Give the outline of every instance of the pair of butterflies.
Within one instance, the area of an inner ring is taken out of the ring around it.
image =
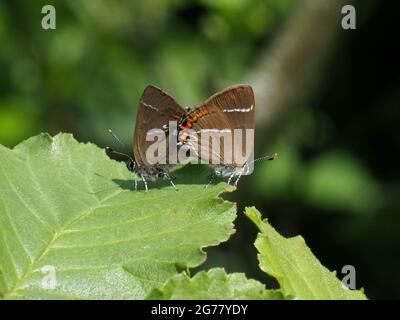
[[[230,87],[212,96],[204,102],[191,108],[182,108],[171,96],[155,86],[150,85],[146,87],[140,99],[133,139],[133,158],[129,158],[127,165],[128,169],[136,173],[144,183],[147,192],[148,188],[146,180],[154,180],[161,177],[168,179],[173,187],[178,190],[169,174],[171,165],[168,159],[156,164],[150,164],[146,157],[146,151],[153,142],[145,140],[147,133],[154,128],[163,129],[167,138],[170,133],[167,128],[170,121],[177,121],[177,145],[181,146],[190,143],[188,131],[200,132],[205,129],[229,130],[240,129],[254,129],[255,123],[255,100],[252,88],[247,85],[238,85]],[[213,166],[214,174],[229,177],[228,184],[235,175],[237,178],[235,185],[246,168],[247,159],[237,162],[233,161],[228,164],[224,164],[222,147],[218,145],[218,149],[211,149],[211,153],[217,154],[221,164]],[[168,158],[168,149],[164,157]],[[137,189],[137,183],[135,179],[135,189]]]

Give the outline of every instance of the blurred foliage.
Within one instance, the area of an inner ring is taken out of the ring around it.
[[[27,137],[46,131],[54,135],[60,131],[72,132],[79,141],[93,141],[101,147],[113,143],[106,131],[110,126],[130,145],[139,95],[147,84],[157,85],[173,95],[183,105],[193,105],[226,86],[246,81],[266,50],[272,50],[274,42],[302,2],[291,0],[188,0],[52,1],[6,0],[0,3],[0,143],[11,147]],[[399,8],[389,2],[354,0],[357,11],[357,31],[338,30],[339,38],[330,45],[328,64],[319,71],[322,75],[306,101],[297,101],[272,129],[258,124],[256,132],[256,157],[277,152],[279,159],[257,164],[254,175],[242,178],[237,192],[226,196],[238,202],[239,210],[247,205],[255,205],[263,211],[277,229],[287,235],[301,234],[325,266],[340,271],[343,265],[353,264],[357,271],[357,281],[365,285],[369,297],[389,298],[398,297],[400,278],[393,276],[400,267],[399,243],[400,176],[397,156],[400,144],[400,132],[398,128],[400,92],[399,49],[394,45],[398,38],[390,34],[397,26]],[[239,216],[237,223],[237,232],[227,244],[211,250],[205,267],[224,266],[228,272],[241,272],[265,282],[265,275],[257,271],[253,248],[254,230],[246,220]],[[57,30],[45,31],[41,28],[41,9],[44,4],[53,4],[57,11]]]
[[[150,83],[160,86],[175,96],[186,106],[197,103],[209,95],[212,90],[243,80],[243,76],[253,64],[258,50],[265,40],[286,17],[293,1],[250,1],[246,0],[224,1],[185,1],[181,0],[121,1],[98,1],[94,5],[87,1],[8,1],[0,3],[0,37],[3,44],[0,52],[1,80],[1,109],[13,109],[13,113],[0,118],[0,141],[8,146],[15,145],[23,138],[42,131],[56,133],[60,130],[72,132],[81,139],[105,143],[107,138],[105,128],[112,127],[124,137],[130,138],[134,121],[136,104],[143,88]],[[45,4],[52,4],[56,7],[57,27],[56,31],[44,31],[41,27],[41,7]],[[29,100],[29,105],[19,103],[25,110],[17,110],[9,101],[17,98]],[[26,119],[17,114],[27,114],[35,112],[35,125],[28,126]],[[24,130],[10,129],[11,125]]]
[[[332,151],[317,157],[308,163],[301,163],[297,151],[292,149],[290,144],[282,143],[272,147],[281,152],[284,156],[274,163],[273,169],[263,166],[254,180],[254,189],[259,195],[272,199],[283,199],[290,197],[307,202],[314,207],[330,211],[344,210],[343,212],[364,214],[375,211],[379,207],[381,198],[379,188],[365,167],[349,153],[341,151]]]

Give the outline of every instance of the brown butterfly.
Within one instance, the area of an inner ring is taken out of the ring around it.
[[[210,160],[217,158],[218,165],[211,164],[216,175],[220,175],[229,178],[228,183],[235,176],[240,176],[245,173],[246,165],[253,150],[251,150],[247,157],[242,157],[238,159],[231,156],[229,161],[225,161],[226,151],[230,154],[234,149],[240,149],[241,155],[246,154],[246,145],[243,140],[233,139],[231,144],[223,144],[209,145],[209,141],[201,136],[209,130],[217,130],[220,132],[227,129],[228,134],[232,134],[235,129],[244,133],[247,129],[254,130],[255,124],[255,102],[253,90],[250,85],[235,85],[215,94],[204,102],[192,108],[181,118],[179,127],[182,132],[179,137],[180,144],[185,144],[192,143],[190,134],[186,133],[189,129],[193,129],[197,134],[196,140],[198,147],[196,152],[201,159],[206,158]],[[228,146],[229,150],[225,150]]]
[[[196,153],[200,157],[218,158],[220,164],[213,166],[215,175],[229,176],[228,184],[233,177],[237,176],[236,184],[242,174],[246,174],[248,158],[244,158],[239,161],[233,161],[229,163],[224,163],[224,145],[211,145],[211,149],[202,142],[202,135],[208,130],[222,130],[249,129],[254,130],[255,120],[255,100],[252,88],[247,85],[238,85],[230,87],[212,96],[204,102],[191,108],[183,108],[169,95],[157,87],[151,85],[146,87],[140,99],[133,138],[133,158],[129,157],[127,164],[128,169],[136,173],[144,183],[147,192],[148,188],[146,180],[154,180],[161,177],[168,179],[173,187],[177,190],[168,171],[172,165],[169,157],[169,148],[187,146],[197,143]],[[156,143],[164,143],[168,148],[161,158],[159,163],[154,164],[149,162],[146,153],[148,149],[154,142],[146,139],[147,133],[154,128],[162,129],[166,135]],[[177,121],[177,132],[169,132],[169,121]],[[243,155],[245,144],[235,146],[235,140],[231,148],[240,147]],[[172,141],[177,145],[168,143],[170,135],[174,135]],[[197,137],[193,141],[191,132],[198,133]],[[138,184],[135,179],[135,190]],[[116,139],[120,140],[110,131]]]

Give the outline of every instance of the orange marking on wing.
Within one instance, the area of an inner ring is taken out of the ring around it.
[[[199,112],[190,117],[189,116],[188,122],[187,120],[189,127],[190,125],[190,129],[192,127],[192,123],[196,122],[201,118],[208,114],[209,112],[206,110],[200,110]]]
[[[198,120],[206,115],[207,115],[210,113],[206,110],[199,110],[198,112],[188,117],[184,123],[180,125],[180,129],[186,130],[184,129],[190,129],[193,127],[193,123],[197,122]],[[185,137],[185,141],[186,140],[186,136],[188,136],[187,134]]]

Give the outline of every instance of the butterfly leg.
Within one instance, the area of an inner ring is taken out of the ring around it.
[[[242,169],[241,169],[237,178],[234,184],[235,188],[237,186],[238,182],[243,174],[248,174],[249,169],[250,169],[248,165],[246,163]]]
[[[143,175],[141,175],[141,178],[145,186],[145,192],[148,192],[148,189],[147,182]]]
[[[171,178],[169,180],[172,186],[175,190],[176,191],[178,191],[178,189],[174,183]]]
[[[241,171],[238,176],[235,182],[234,183],[235,188],[236,187],[238,183],[238,182],[240,179],[243,173],[243,171]]]
[[[168,179],[170,183],[175,190],[176,191],[178,191],[178,189],[174,183],[173,180],[170,175],[166,172],[164,172],[164,176]]]
[[[208,183],[204,185],[204,188],[208,188],[209,186],[213,181],[215,177],[215,176],[214,172],[212,175],[211,173],[210,179]]]
[[[233,172],[230,176],[228,180],[228,185],[231,185],[231,182],[235,174],[235,172]]]

